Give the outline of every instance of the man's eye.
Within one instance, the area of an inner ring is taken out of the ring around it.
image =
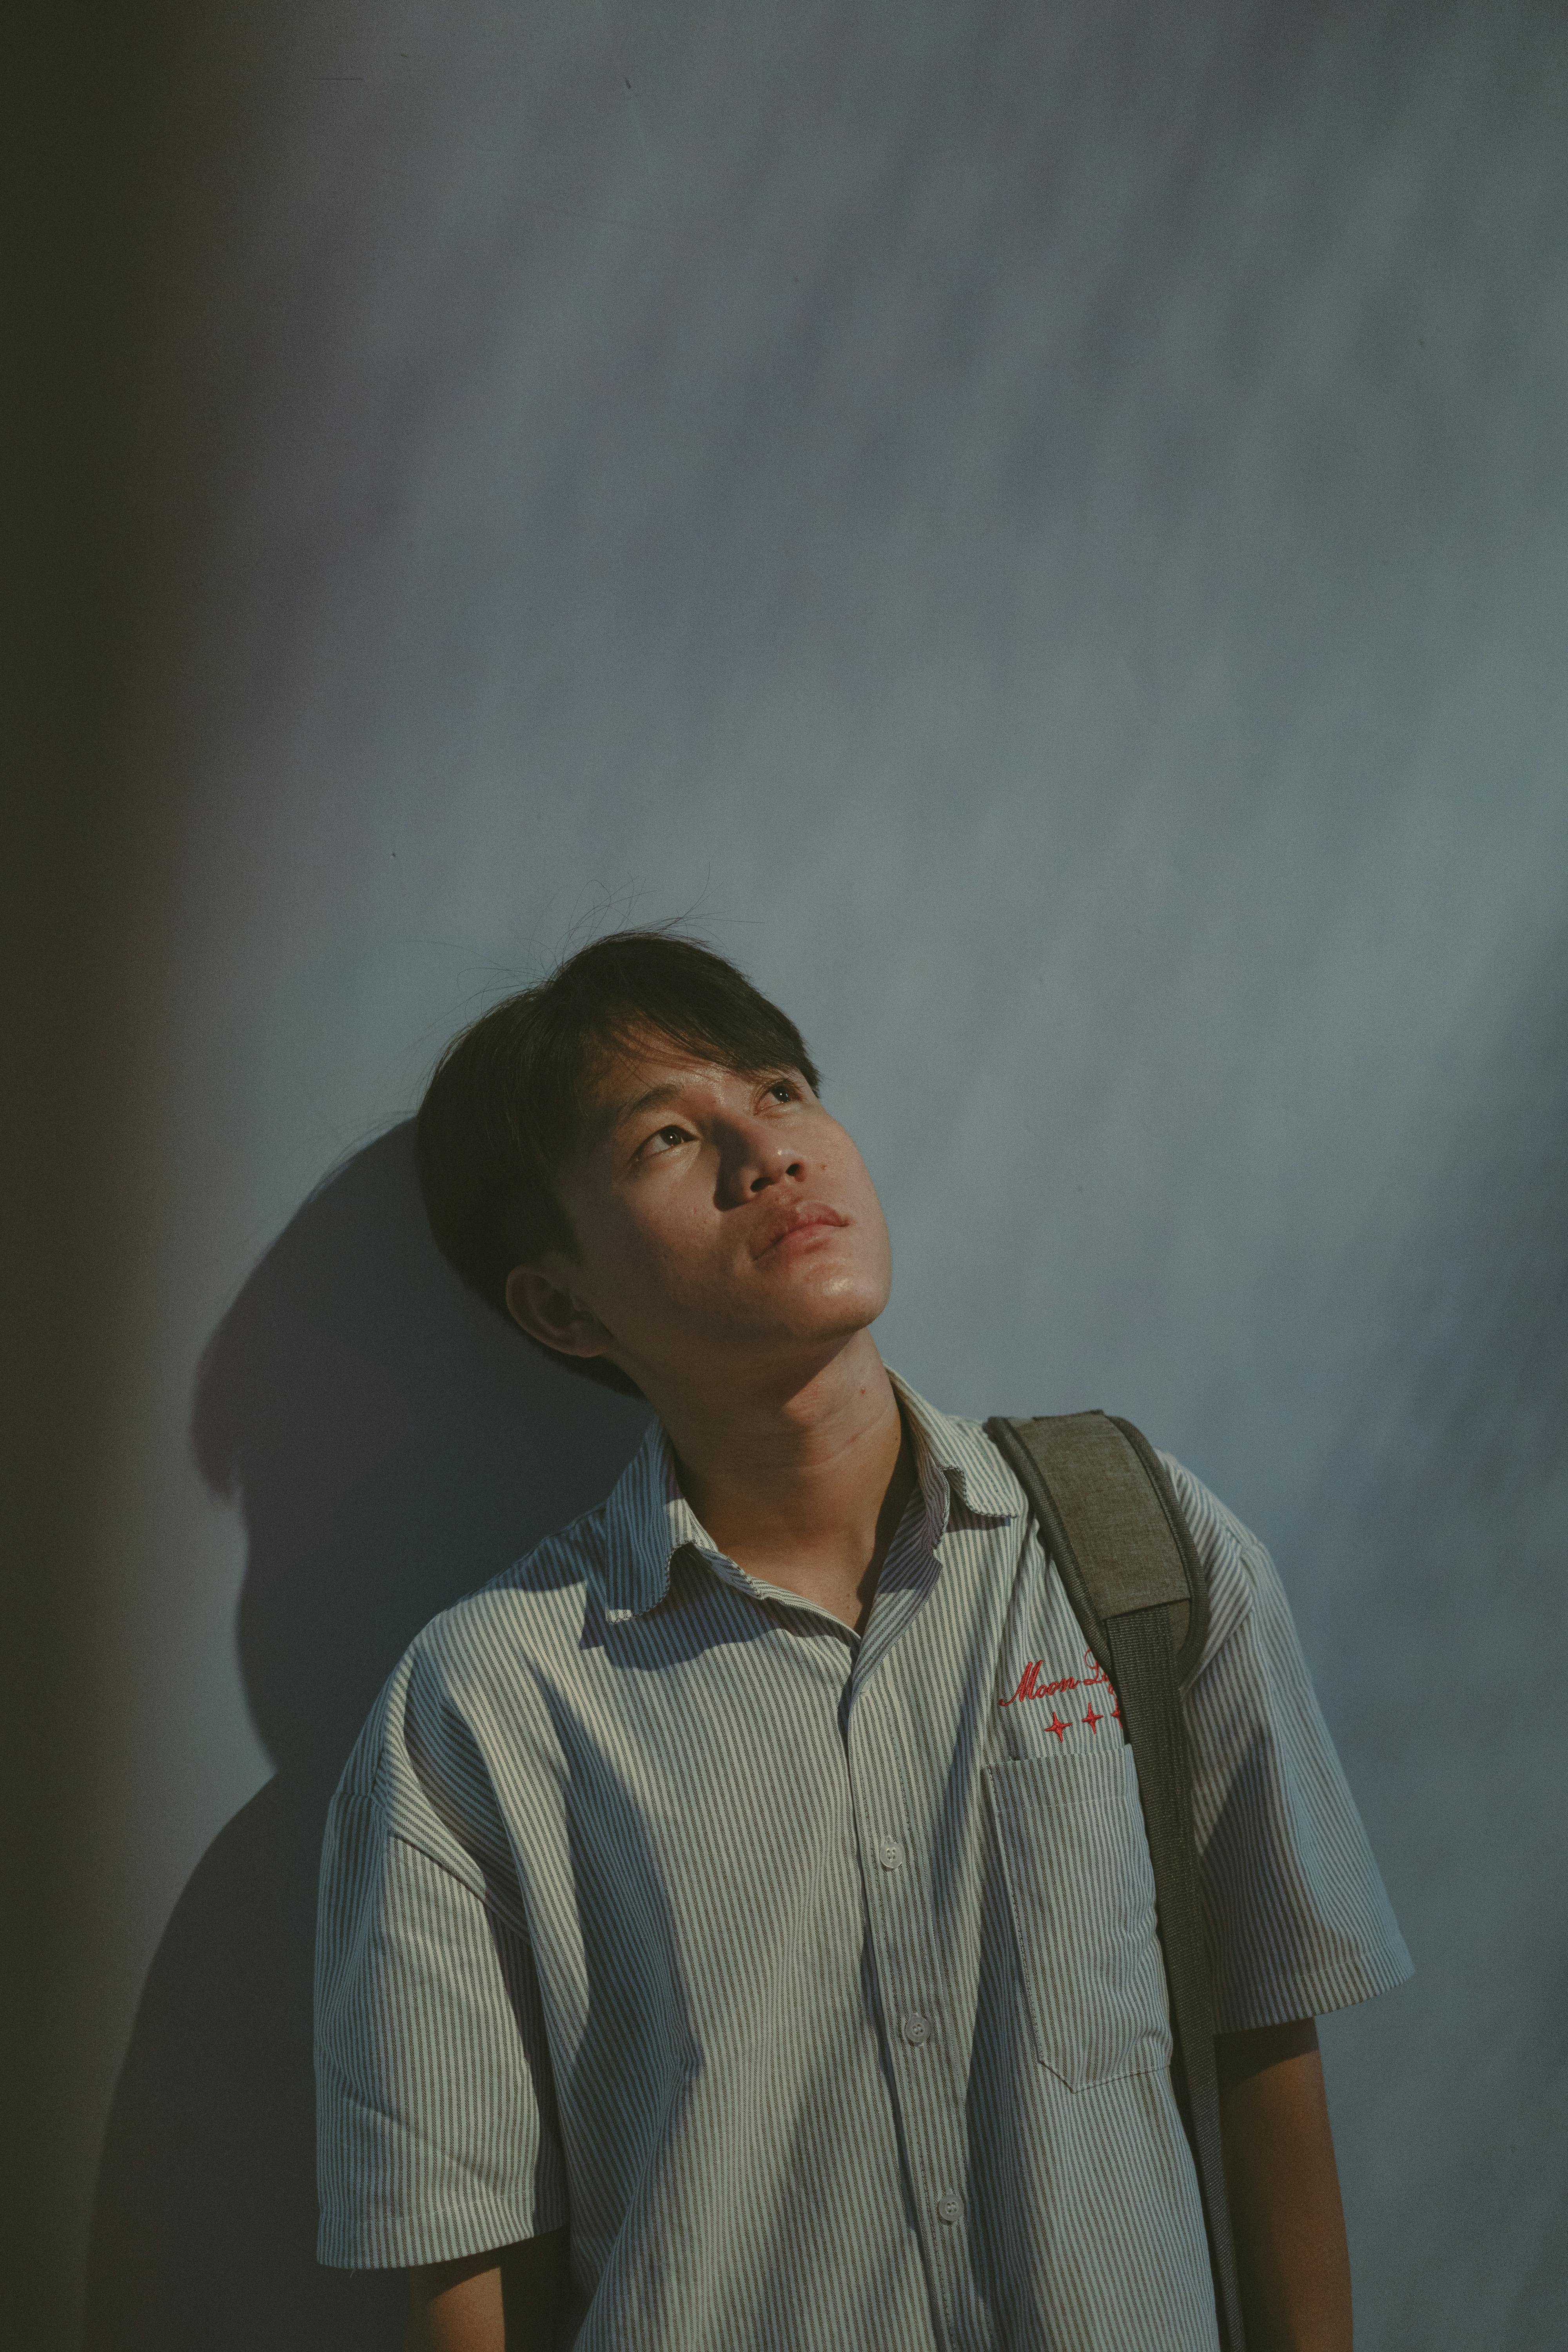
[[[669,1144],[678,1145],[686,1139],[686,1131],[679,1126],[671,1125],[656,1131],[643,1147],[646,1152],[656,1153]]]
[[[768,1089],[769,1093],[781,1099],[791,1100],[795,1099],[797,1091],[792,1081],[781,1080],[773,1084]]]

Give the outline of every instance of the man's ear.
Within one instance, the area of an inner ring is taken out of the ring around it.
[[[526,1333],[560,1352],[586,1359],[605,1353],[604,1341],[610,1334],[571,1288],[566,1263],[552,1255],[539,1263],[516,1265],[508,1276],[505,1287],[506,1305],[513,1318]]]

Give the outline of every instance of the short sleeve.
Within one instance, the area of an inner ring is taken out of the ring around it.
[[[568,2210],[541,2005],[525,1927],[481,1861],[483,1837],[463,1838],[463,1811],[479,1811],[470,1774],[452,1769],[437,1786],[429,1741],[416,1770],[405,1735],[413,1668],[407,1660],[391,1681],[350,1759],[329,1810],[319,1882],[315,1980],[319,2260],[343,2268],[403,2268],[505,2245],[563,2225]]]
[[[1217,2030],[1229,2032],[1321,2014],[1363,2000],[1407,1980],[1414,1969],[1319,1705],[1279,1575],[1266,1548],[1188,1472],[1163,1456],[1211,1580],[1211,1631],[1203,1663],[1185,1696],[1194,1769],[1194,1818],[1215,1976]]]

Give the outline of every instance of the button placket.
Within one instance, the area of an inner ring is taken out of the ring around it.
[[[951,2188],[954,2150],[943,2126],[945,2074],[942,2067],[940,2021],[932,2010],[934,1954],[916,1848],[879,1822],[912,1821],[913,1794],[902,1756],[902,1736],[896,1703],[880,1691],[866,1691],[852,1709],[846,1748],[855,1808],[861,1820],[860,1845],[872,1970],[894,2063],[891,2088],[900,2116],[912,2190],[926,2219],[921,2233],[933,2283],[950,2321],[953,2283],[947,2273],[963,2256],[949,2226],[962,2215],[963,2203]],[[957,2352],[957,2347],[944,2340],[942,2352]]]

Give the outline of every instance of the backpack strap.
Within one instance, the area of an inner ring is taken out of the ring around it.
[[[1192,1762],[1179,1691],[1200,1664],[1208,1624],[1207,1579],[1163,1466],[1142,1433],[1127,1422],[1096,1412],[1032,1419],[987,1421],[985,1427],[1023,1486],[1089,1646],[1111,1680],[1133,1754],[1152,1873],[1175,2047],[1177,2078],[1203,2199],[1223,2352],[1245,2352],[1221,2145],[1214,1993],[1203,1912],[1192,1805]]]

